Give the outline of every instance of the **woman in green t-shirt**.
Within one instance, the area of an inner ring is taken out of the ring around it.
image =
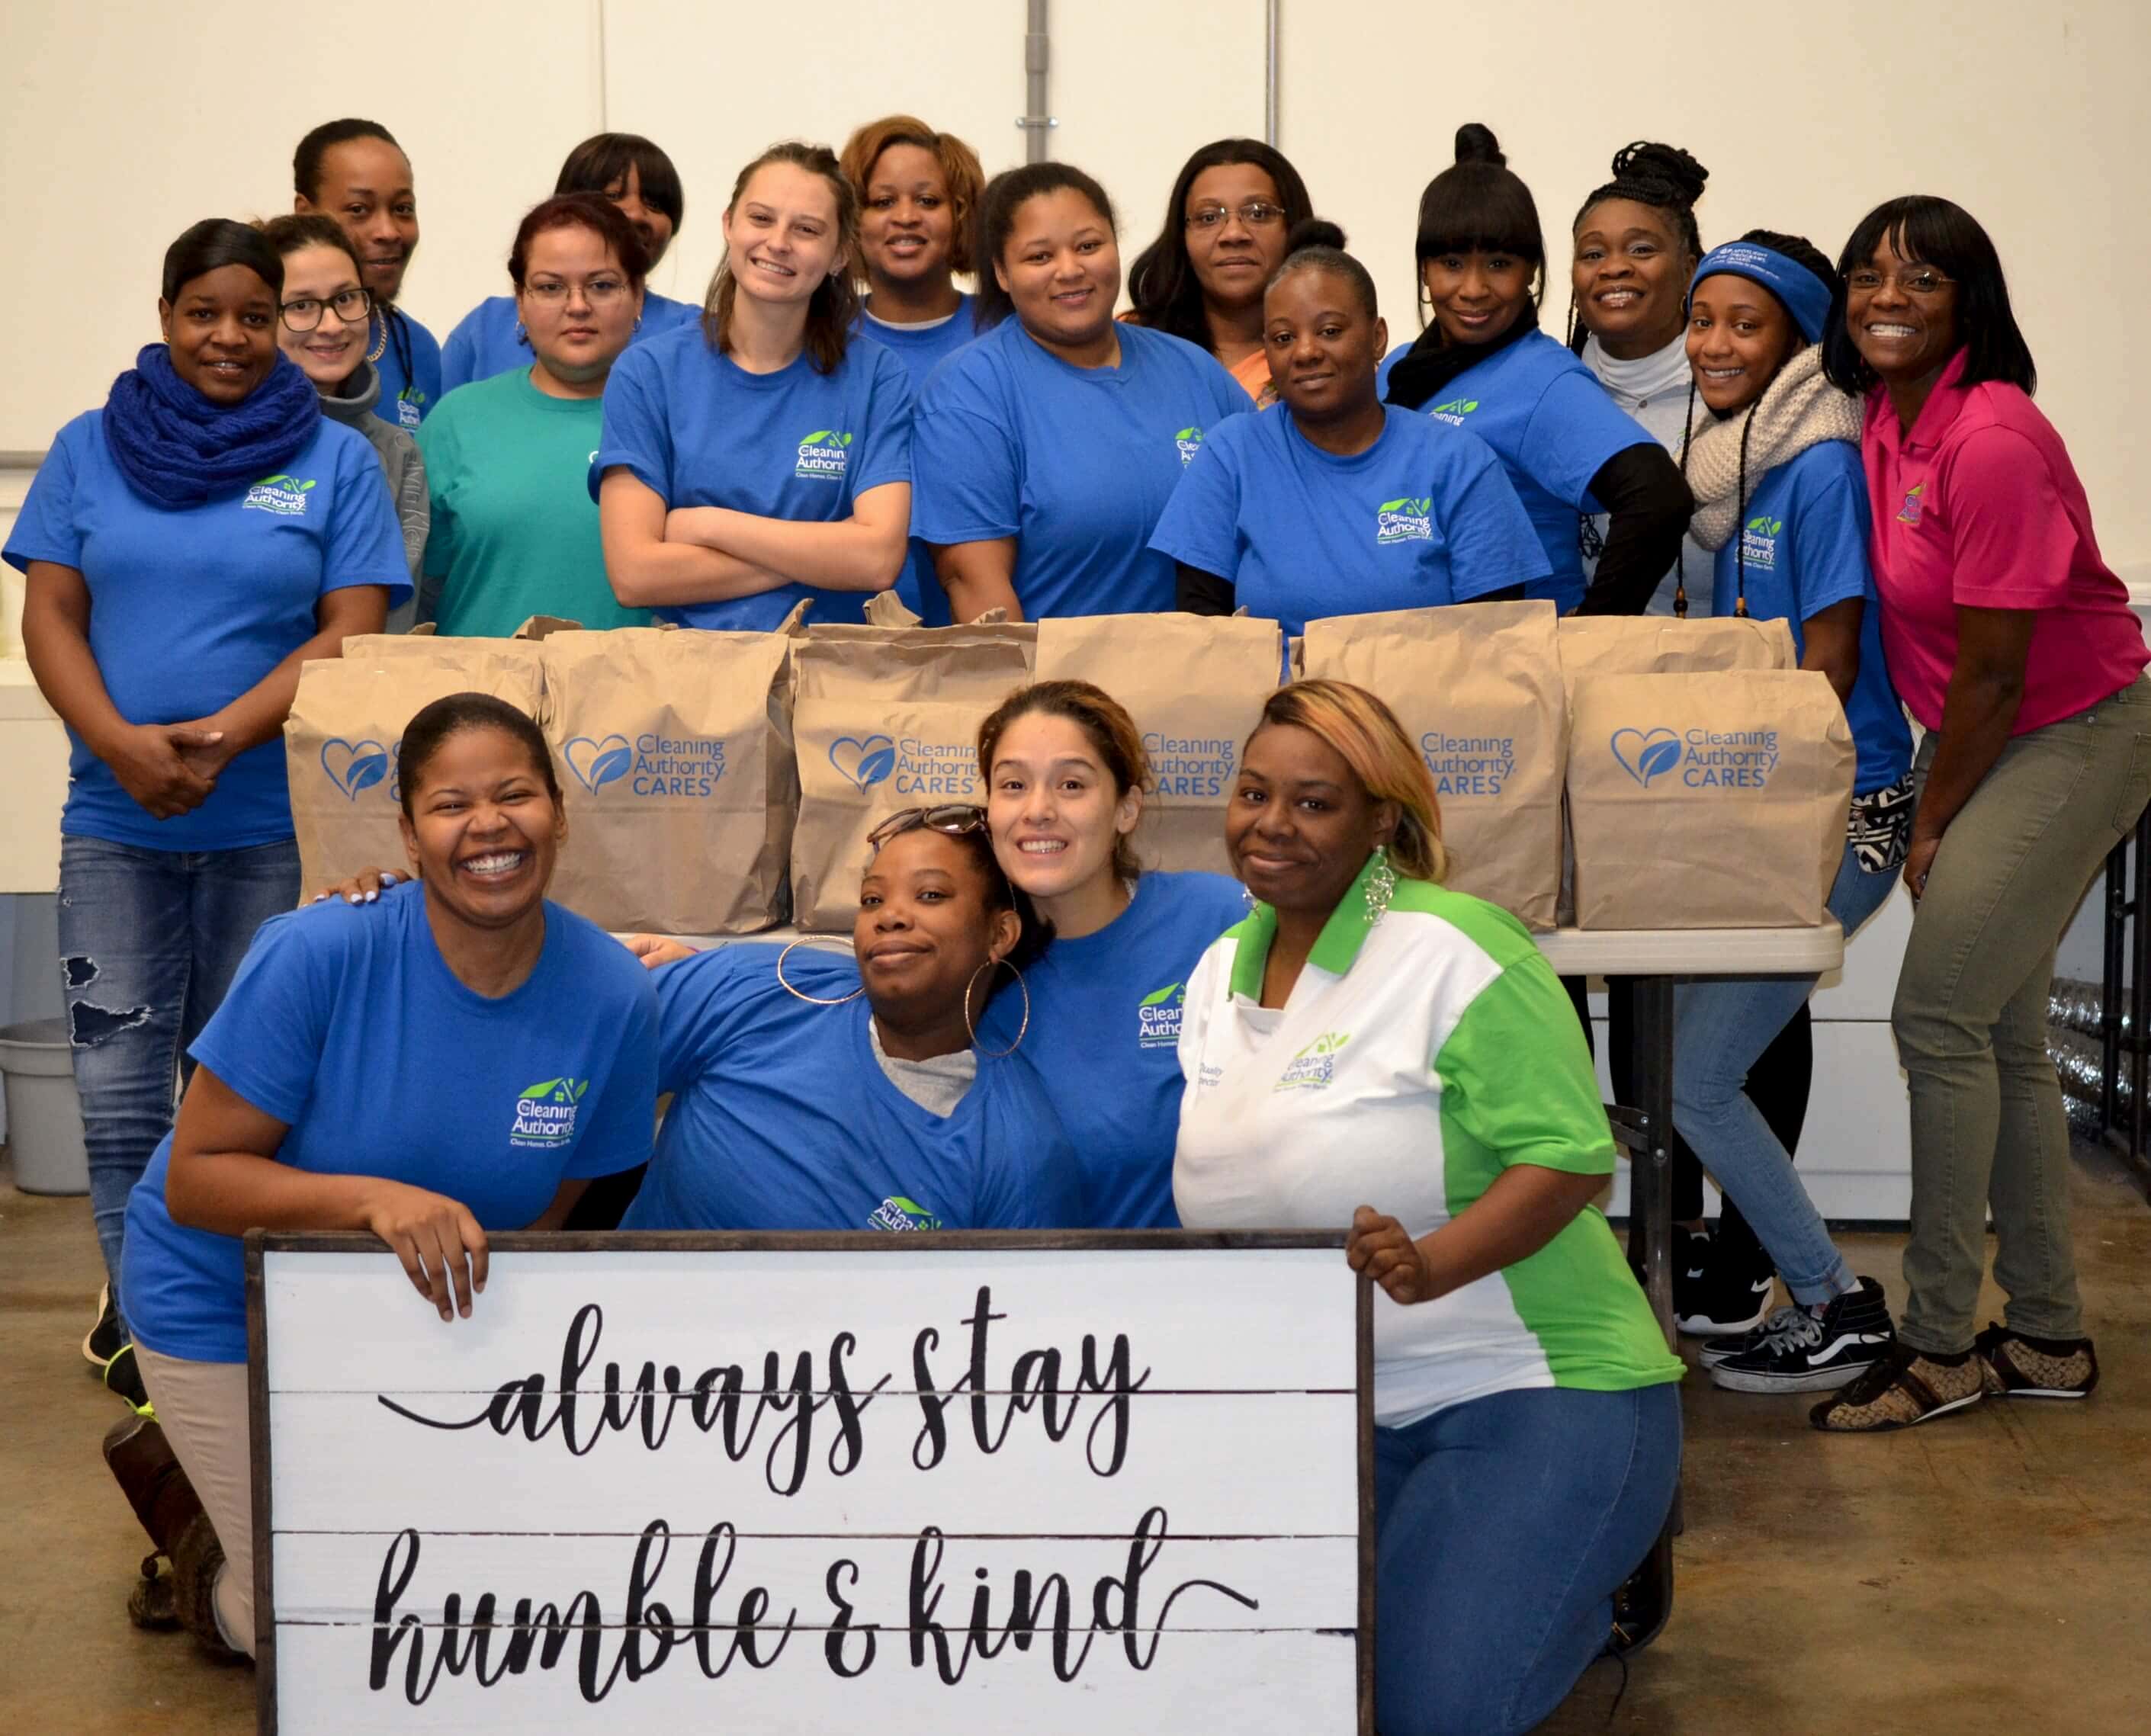
[[[442,402],[418,433],[433,501],[418,614],[449,635],[507,635],[531,615],[559,615],[594,629],[648,624],[648,612],[620,605],[605,576],[596,507],[587,488],[588,468],[601,443],[604,391],[613,366],[640,321],[649,256],[639,233],[615,205],[596,194],[549,198],[524,217],[508,260],[519,318],[534,357],[530,364],[462,387]]]

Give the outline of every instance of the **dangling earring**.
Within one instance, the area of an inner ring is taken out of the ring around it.
[[[528,345],[529,342],[526,327],[523,321],[519,319],[516,323],[514,330],[514,342],[519,345]]]
[[[1385,845],[1378,843],[1373,853],[1372,863],[1366,875],[1366,911],[1364,919],[1369,926],[1379,924],[1389,907],[1396,885],[1396,877],[1388,861]]]
[[[827,1007],[843,1005],[865,993],[863,983],[849,995],[834,999],[818,998],[804,994],[789,983],[784,974],[784,961],[792,949],[805,942],[802,940],[795,940],[785,947],[780,954],[776,968],[777,979],[782,987],[797,999],[811,1005]]]
[[[639,332],[643,324],[643,316],[638,314],[635,318],[631,330]]]
[[[1024,1011],[1017,1035],[1008,1047],[1000,1051],[978,1050],[983,1058],[1000,1059],[1012,1054],[1019,1048],[1027,1031],[1031,1010],[1027,986],[1020,970],[1011,963],[1008,966],[1022,995]],[[978,1037],[971,1011],[971,995],[979,976],[1006,960],[989,959],[974,973],[966,987],[963,1005],[967,1030],[974,1047],[977,1047]]]
[[[1241,889],[1241,893],[1247,912],[1251,915],[1258,909],[1259,902],[1251,890],[1243,885]]]

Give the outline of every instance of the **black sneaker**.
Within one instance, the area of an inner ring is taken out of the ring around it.
[[[1744,1354],[1761,1348],[1793,1329],[1794,1318],[1807,1312],[1794,1303],[1774,1309],[1761,1323],[1746,1332],[1707,1339],[1697,1355],[1698,1366],[1708,1369],[1737,1355]]]
[[[101,1288],[97,1320],[82,1343],[82,1354],[92,1365],[101,1369],[108,1364],[125,1341],[109,1283]]]
[[[1678,1224],[1673,1227],[1668,1258],[1671,1269],[1673,1305],[1677,1321],[1694,1312],[1708,1274],[1712,1243],[1708,1230],[1693,1231]],[[1643,1283],[1642,1274],[1638,1273],[1638,1283]]]
[[[1862,1277],[1855,1290],[1834,1298],[1819,1315],[1804,1308],[1796,1310],[1780,1332],[1752,1350],[1727,1358],[1708,1370],[1713,1384],[1729,1390],[1759,1393],[1835,1389],[1844,1385],[1888,1354],[1895,1343],[1893,1326],[1880,1287],[1873,1278]]]
[[[154,1417],[154,1412],[139,1373],[134,1344],[124,1344],[104,1366],[104,1384],[110,1390],[120,1396],[137,1415]]]
[[[1742,1334],[1759,1327],[1769,1312],[1775,1286],[1774,1272],[1736,1266],[1712,1251],[1700,1278],[1692,1279],[1685,1298],[1676,1290],[1676,1324],[1680,1332],[1689,1336],[1710,1337]],[[1692,1253],[1688,1264],[1695,1264]]]

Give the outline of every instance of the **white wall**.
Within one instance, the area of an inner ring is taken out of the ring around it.
[[[289,207],[289,151],[308,124],[347,111],[373,115],[398,134],[416,164],[424,237],[406,296],[438,333],[504,280],[502,261],[516,215],[547,191],[565,149],[600,126],[649,132],[676,156],[687,185],[688,224],[656,286],[697,296],[717,255],[719,210],[737,165],[776,137],[840,140],[851,124],[900,106],[971,139],[991,170],[1021,159],[1023,0],[372,0],[346,25],[226,0],[63,5],[14,0],[0,8],[0,233],[9,238],[0,332],[0,451],[43,448],[62,421],[94,402],[153,328],[157,265],[170,236],[203,214],[264,215]],[[2046,383],[2041,400],[2070,442],[2115,565],[2151,569],[2151,496],[2131,485],[2132,408],[2151,397],[2151,352],[2124,338],[2128,292],[2151,264],[2143,210],[2151,125],[2140,88],[2151,58],[2151,11],[2130,0],[2026,6],[2022,0],[1814,0],[1794,17],[1700,13],[1678,0],[1430,8],[1417,0],[1281,0],[1281,142],[1376,273],[1395,331],[1413,329],[1411,233],[1418,191],[1448,159],[1457,122],[1488,121],[1536,191],[1558,263],[1575,207],[1622,142],[1648,135],[1685,144],[1713,170],[1700,215],[1707,241],[1759,225],[1805,232],[1833,255],[1855,219],[1880,198],[1916,189],[1957,197],[1997,234]],[[1092,169],[1121,202],[1126,258],[1151,237],[1179,161],[1204,139],[1263,126],[1263,0],[1063,0],[1053,8],[1052,154]],[[1546,324],[1558,328],[1567,296],[1556,281]]]

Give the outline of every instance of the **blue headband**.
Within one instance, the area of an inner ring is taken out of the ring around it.
[[[1701,261],[1690,284],[1689,301],[1703,279],[1716,275],[1734,275],[1756,283],[1770,291],[1784,306],[1806,340],[1811,343],[1821,341],[1832,300],[1832,288],[1807,267],[1777,251],[1750,241],[1728,243],[1712,250]]]

